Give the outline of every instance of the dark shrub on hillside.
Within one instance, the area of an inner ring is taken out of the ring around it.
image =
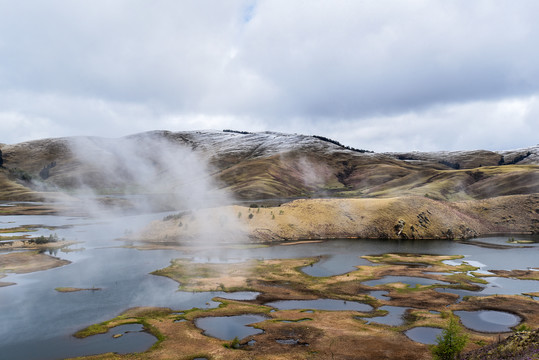
[[[34,239],[33,240],[34,243],[39,244],[44,244],[53,242],[57,242],[59,240],[57,235],[56,234],[52,235],[52,234],[47,237],[46,237],[42,235]]]
[[[499,159],[498,165],[512,165],[516,164],[525,159],[531,155],[531,152],[528,151],[526,154],[521,154],[515,157],[513,160],[506,162],[504,156],[501,156],[500,161]]]
[[[235,133],[242,134],[251,134],[250,132],[244,131],[240,131],[228,129],[224,129],[223,132]]]
[[[457,170],[460,169],[460,164],[457,162],[454,163],[446,160],[440,160],[439,163],[449,167]]]
[[[12,169],[9,169],[9,174],[19,180],[26,181],[24,182],[29,182],[32,180],[32,176],[30,174],[23,170],[16,168]]]
[[[50,175],[50,169],[56,166],[56,162],[54,161],[49,164],[44,166],[42,170],[39,172],[39,176],[44,180],[46,180]]]
[[[335,140],[325,137],[316,135],[313,135],[313,137],[323,141],[331,143],[345,149],[357,152],[364,153],[374,153],[374,151],[365,150],[363,149],[358,149],[348,146],[343,145],[339,142]]]

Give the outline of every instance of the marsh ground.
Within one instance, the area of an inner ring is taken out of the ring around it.
[[[341,275],[325,277],[312,277],[300,270],[320,259],[314,258],[251,261],[233,265],[193,263],[182,259],[174,260],[169,267],[155,271],[155,275],[167,276],[179,282],[181,291],[208,291],[218,289],[228,291],[249,290],[261,293],[255,300],[239,301],[220,299],[221,305],[214,309],[171,309],[139,308],[130,310],[110,321],[88,329],[87,336],[93,332],[102,332],[120,324],[133,321],[147,324],[149,330],[161,340],[145,353],[133,355],[104,354],[86,359],[146,358],[151,359],[192,359],[198,357],[212,359],[431,359],[429,347],[411,340],[403,332],[417,326],[445,327],[452,311],[489,309],[514,313],[522,318],[522,324],[534,328],[539,327],[539,305],[537,301],[523,295],[468,297],[457,303],[458,295],[435,291],[441,287],[474,289],[485,281],[469,273],[477,268],[467,264],[447,265],[443,261],[461,258],[457,256],[414,255],[409,254],[387,254],[367,257],[374,265],[358,266],[357,270]],[[231,316],[241,314],[264,314],[267,319],[253,325],[265,332],[239,340],[238,349],[230,348],[230,342],[203,335],[201,330],[195,326],[195,319],[202,317]],[[277,310],[264,304],[278,300],[320,299],[325,298],[362,302],[373,307],[372,311],[326,311],[313,309]],[[382,278],[387,275],[418,276],[450,283],[446,285],[411,286],[401,283],[389,283],[371,287],[361,284],[365,280]],[[379,308],[385,305],[409,307],[400,326],[390,326],[367,322],[368,318],[386,314]],[[471,338],[465,350],[472,350],[498,339],[499,335],[465,330]],[[368,295],[373,290],[384,290],[388,292],[387,299],[381,300]]]

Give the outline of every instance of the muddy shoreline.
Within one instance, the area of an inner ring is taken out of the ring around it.
[[[65,260],[36,251],[25,251],[23,252],[17,252],[4,254],[0,254],[0,278],[7,273],[24,274],[33,272],[46,270],[70,264],[72,262]],[[16,283],[10,283],[0,282],[0,286],[6,286],[13,285]]]

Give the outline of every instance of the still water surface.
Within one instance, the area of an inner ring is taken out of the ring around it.
[[[204,330],[204,334],[213,337],[223,340],[232,340],[237,337],[240,340],[250,335],[262,333],[263,331],[248,325],[263,321],[267,318],[265,316],[253,314],[246,314],[242,315],[223,317],[209,317],[199,318],[195,320],[195,325]]]
[[[295,258],[321,256],[325,259],[306,270],[314,276],[329,276],[354,270],[357,265],[368,264],[359,256],[389,253],[405,253],[455,255],[465,255],[465,261],[476,261],[486,271],[494,269],[511,270],[537,266],[538,244],[534,243],[525,248],[513,245],[509,250],[482,248],[470,244],[441,240],[338,240],[289,246],[275,246],[264,248],[189,252],[156,250],[146,251],[120,247],[125,242],[114,240],[128,232],[136,230],[153,220],[161,218],[167,214],[128,216],[100,220],[59,216],[0,216],[0,229],[32,224],[63,227],[51,230],[39,229],[37,233],[47,236],[53,233],[67,240],[81,242],[71,247],[77,252],[59,252],[55,255],[73,264],[50,270],[21,275],[11,274],[1,280],[18,284],[0,289],[0,348],[4,357],[11,359],[60,359],[74,355],[69,349],[79,340],[70,336],[76,331],[89,325],[109,319],[134,306],[161,306],[179,310],[196,307],[203,308],[217,307],[212,297],[228,295],[221,292],[208,292],[194,293],[177,291],[179,284],[167,278],[149,275],[152,271],[168,266],[172,258],[183,258],[198,262],[211,262],[232,263],[253,259]],[[491,279],[492,285],[486,287],[485,293],[521,293],[537,287],[537,282],[499,278]],[[53,288],[67,286],[84,288],[97,287],[103,290],[60,293]],[[98,344],[88,349],[87,355],[110,350]],[[254,298],[257,293],[238,294],[238,298]],[[485,239],[496,244],[506,238]]]
[[[522,319],[518,316],[507,312],[490,310],[481,310],[477,311],[455,311],[454,314],[460,317],[462,324],[466,327],[473,330],[483,332],[507,332],[511,331],[511,327],[518,325]]]

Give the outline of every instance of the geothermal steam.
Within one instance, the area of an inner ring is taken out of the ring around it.
[[[236,218],[225,205],[230,204],[232,199],[223,189],[219,189],[211,177],[211,170],[202,154],[196,153],[177,140],[164,138],[161,133],[151,133],[118,139],[90,138],[77,138],[71,142],[71,149],[79,164],[79,175],[75,181],[79,196],[84,199],[86,209],[97,215],[108,212],[113,208],[117,211],[142,213],[160,211],[180,211],[168,218],[161,234],[145,234],[170,241],[179,239],[178,234],[184,234],[180,238],[211,243],[223,241],[240,241],[242,232]],[[183,227],[187,216],[191,227]],[[170,238],[166,230],[167,226],[175,229],[169,231]],[[197,213],[204,208],[202,216]]]

